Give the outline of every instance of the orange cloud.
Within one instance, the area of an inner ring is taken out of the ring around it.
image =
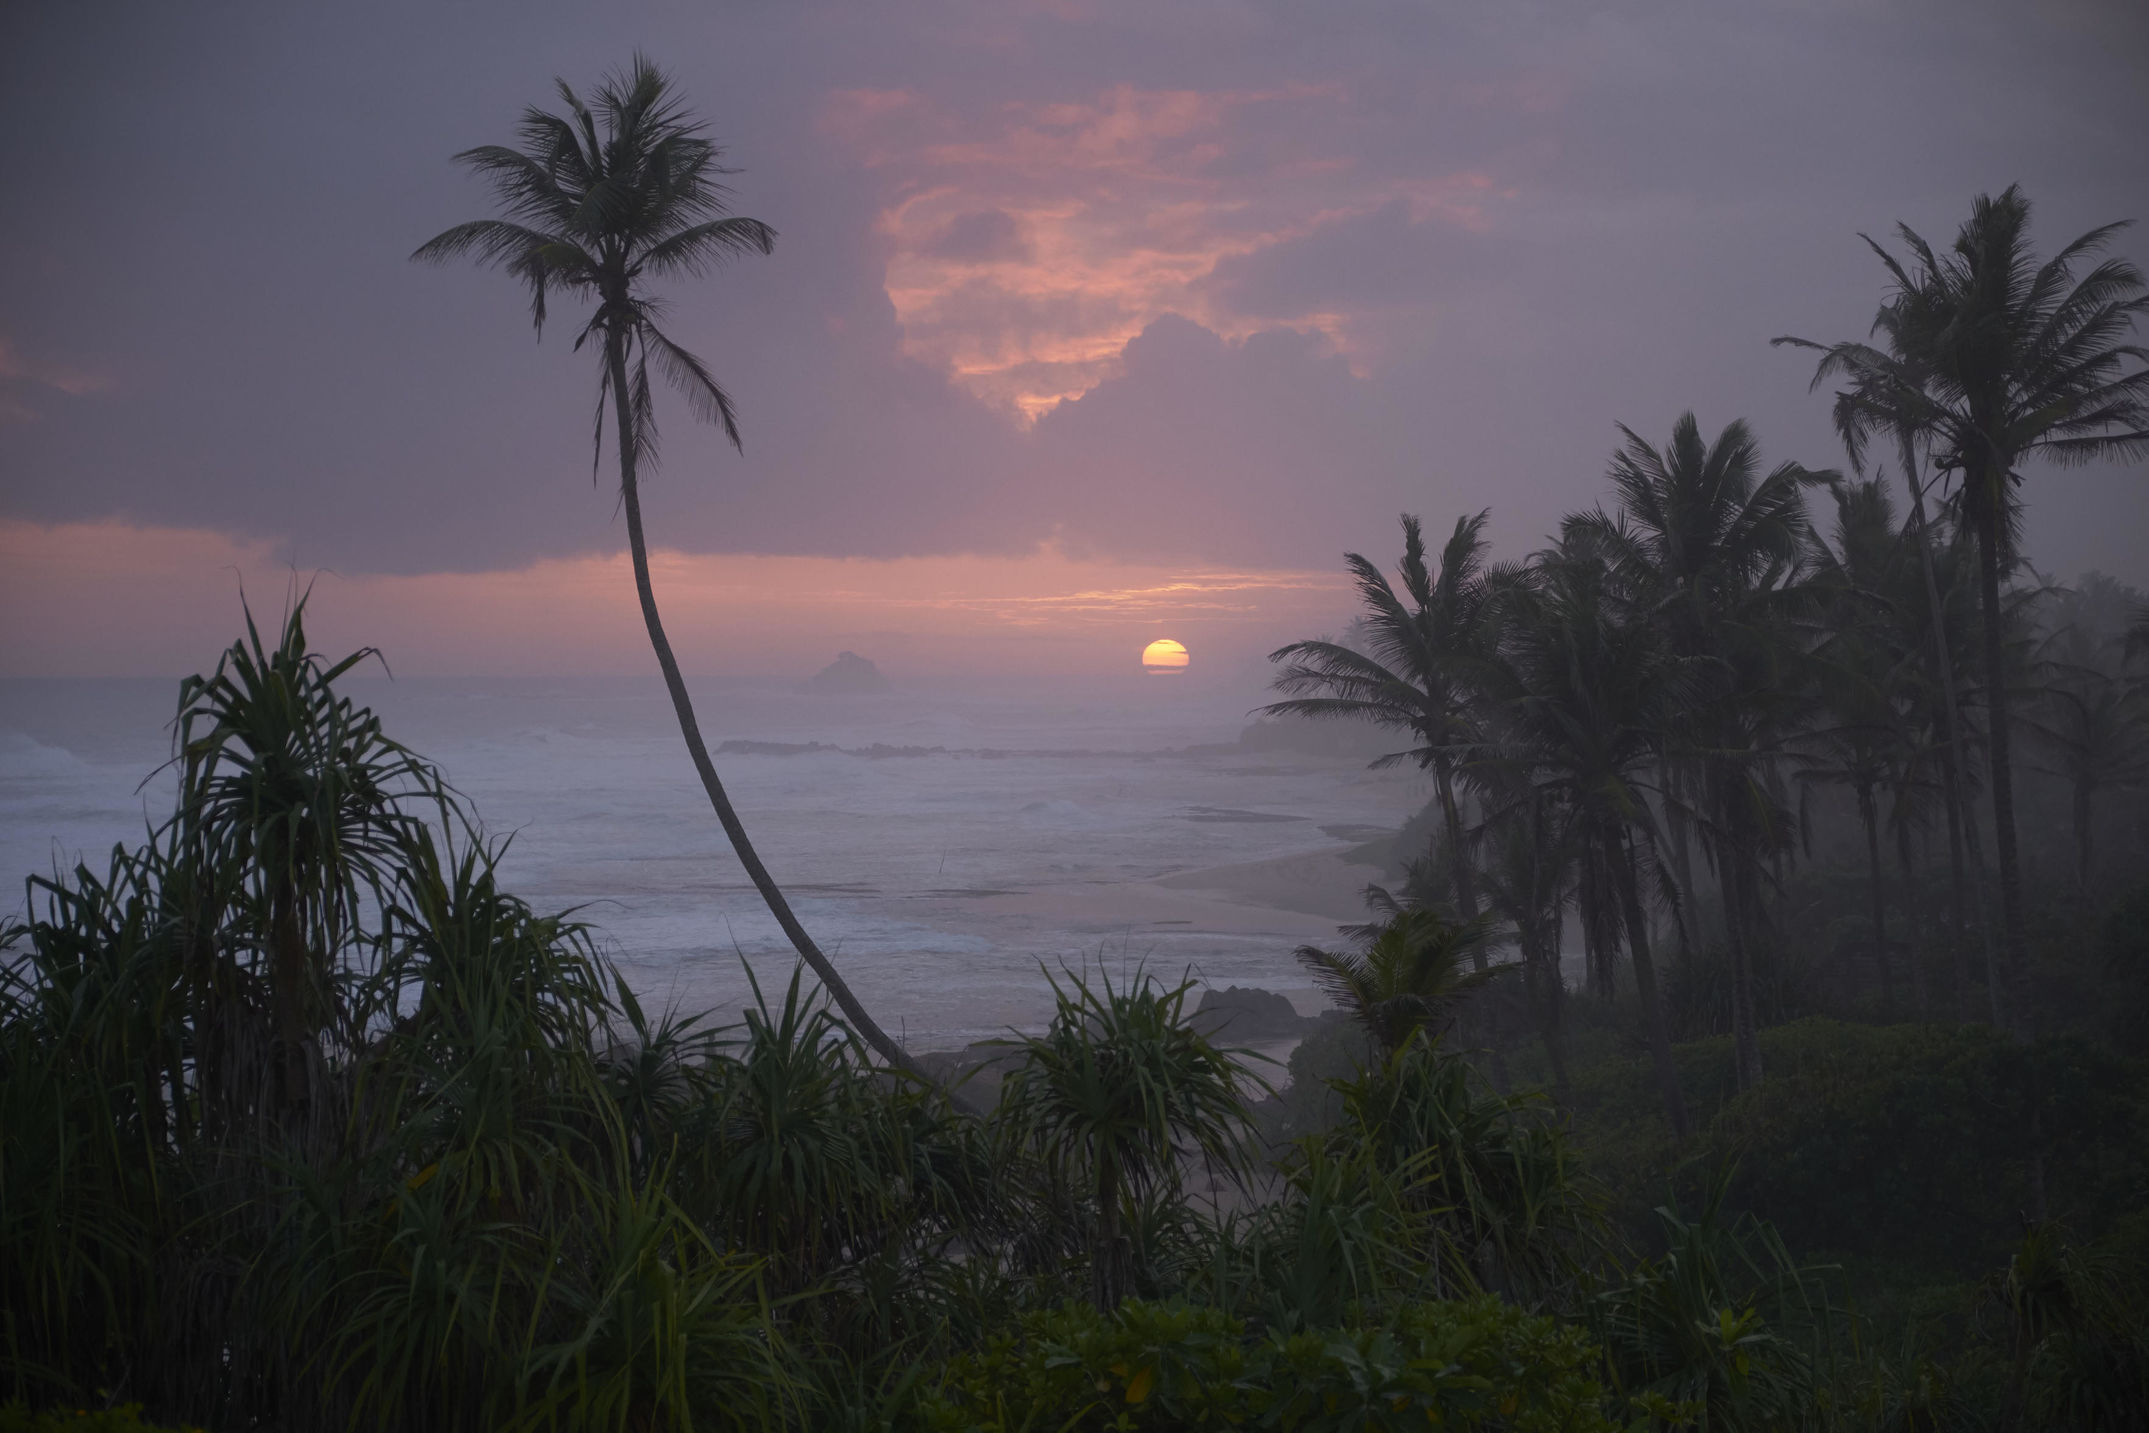
[[[1013,104],[973,121],[905,91],[849,91],[832,98],[823,127],[892,181],[893,192],[876,223],[889,248],[884,281],[911,355],[941,368],[972,393],[1030,419],[1116,374],[1124,345],[1159,315],[1176,312],[1233,339],[1278,324],[1324,334],[1347,355],[1352,347],[1348,316],[1317,310],[1257,322],[1221,307],[1202,288],[1218,264],[1400,199],[1414,215],[1479,225],[1494,183],[1482,173],[1376,177],[1348,157],[1308,147],[1322,117],[1348,100],[1338,87],[1297,86],[1255,91],[1149,91],[1121,85],[1085,102]]]

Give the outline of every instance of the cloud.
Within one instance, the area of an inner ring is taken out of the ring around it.
[[[100,373],[25,356],[9,338],[0,334],[0,423],[21,423],[35,421],[39,415],[38,397],[56,393],[67,398],[79,398],[106,390],[112,385],[108,377]]]
[[[260,617],[271,618],[297,588],[312,587],[309,633],[324,652],[378,645],[399,673],[540,674],[567,671],[647,672],[650,662],[626,557],[555,558],[491,573],[356,576],[293,572],[271,544],[235,542],[221,534],[111,522],[49,525],[0,521],[0,675],[175,674],[208,666],[239,629],[242,585]],[[677,649],[689,668],[803,678],[845,646],[881,654],[904,675],[1101,677],[1131,671],[1139,648],[1162,631],[1177,635],[1218,663],[1255,665],[1278,631],[1328,626],[1348,597],[1335,573],[1136,563],[1080,557],[1050,545],[1012,556],[884,559],[695,555],[663,547],[652,554],[653,579]]]
[[[504,276],[408,265],[413,244],[486,206],[450,153],[503,137],[555,72],[582,82],[638,45],[663,58],[727,144],[737,206],[780,230],[777,251],[665,289],[667,330],[710,362],[743,409],[745,455],[662,396],[663,462],[643,495],[655,540],[694,553],[1028,561],[1044,541],[1075,555],[1224,571],[1326,569],[1343,549],[1382,551],[1403,509],[1439,522],[1489,504],[1504,552],[1527,551],[1573,506],[1597,500],[1618,421],[1660,437],[1681,410],[1753,420],[1771,456],[1829,464],[1837,447],[1803,360],[1765,346],[1772,333],[1862,334],[1885,280],[1855,235],[1904,220],[1943,240],[1976,193],[2025,180],[2045,246],[2138,210],[2149,185],[2142,7],[1782,0],[1710,10],[1653,0],[1590,8],[1081,0],[1081,4],[701,7],[566,4],[507,27],[493,1],[277,10],[249,0],[232,7],[146,12],[118,33],[73,7],[32,7],[0,48],[0,98],[17,130],[63,136],[11,157],[2,410],[0,517],[50,526],[108,519],[271,544],[278,558],[359,575],[477,574],[616,557],[625,539],[609,477],[589,477],[593,371],[567,317],[533,343],[523,297]],[[2038,562],[2068,570],[2131,531],[2062,480],[2031,514]]]
[[[1019,220],[1003,210],[987,208],[956,215],[923,249],[929,257],[961,264],[981,264],[997,261],[1023,262],[1033,257],[1034,249],[1024,234]]]
[[[1414,225],[1479,224],[1496,188],[1483,173],[1369,170],[1349,153],[1327,149],[1349,97],[1341,86],[1289,84],[1268,89],[1148,90],[1122,84],[1080,100],[1014,102],[964,112],[912,92],[856,91],[832,97],[822,124],[893,192],[875,223],[887,246],[885,281],[908,355],[936,366],[969,392],[1030,419],[1118,374],[1128,342],[1164,313],[1183,315],[1232,338],[1284,323],[1348,342],[1348,316],[1318,304],[1250,311],[1233,303],[1234,285],[1211,282],[1227,267],[1361,216],[1389,212]]]

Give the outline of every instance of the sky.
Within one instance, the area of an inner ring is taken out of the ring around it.
[[[15,5],[0,12],[0,193],[0,675],[172,675],[202,667],[237,628],[239,588],[267,608],[310,581],[317,632],[385,648],[403,671],[511,673],[645,670],[614,490],[589,466],[595,371],[564,313],[539,338],[511,279],[407,261],[426,237],[489,209],[454,152],[508,137],[518,112],[646,53],[666,68],[727,149],[737,209],[777,228],[776,250],[667,289],[667,331],[707,360],[741,407],[744,455],[661,399],[662,467],[645,485],[660,591],[685,660],[728,672],[798,678],[852,648],[903,674],[1124,672],[1153,636],[1185,640],[1197,671],[1255,673],[1268,647],[1342,626],[1341,553],[1394,557],[1400,511],[1440,528],[1484,507],[1503,556],[1532,551],[1568,510],[1598,502],[1620,423],[1661,442],[1680,413],[1753,423],[1769,461],[1841,462],[1807,359],[1770,336],[1861,337],[1885,286],[1861,232],[1886,240],[1898,221],[1944,241],[1978,193],[2024,184],[2044,247],[2149,207],[2149,9],[2101,0],[1755,0],[1751,3],[1091,3],[458,3]],[[2028,514],[2030,560],[2065,578],[2094,567],[2149,586],[2149,474],[2137,466],[2036,474]],[[2118,251],[2149,261],[2149,231],[2133,230]]]

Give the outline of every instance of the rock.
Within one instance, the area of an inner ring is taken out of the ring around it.
[[[931,1079],[949,1087],[959,1086],[971,1100],[988,1108],[997,1104],[1005,1077],[1022,1063],[1024,1052],[1019,1043],[1010,1043],[1010,1039],[975,1042],[961,1050],[926,1052],[916,1057],[920,1066]]]
[[[1205,1035],[1239,1041],[1277,1039],[1301,1034],[1313,1022],[1299,1014],[1286,996],[1258,988],[1232,986],[1207,989],[1191,1020],[1195,1028]]]
[[[841,651],[835,660],[802,685],[801,690],[812,693],[867,693],[885,691],[891,685],[871,660],[850,651]]]

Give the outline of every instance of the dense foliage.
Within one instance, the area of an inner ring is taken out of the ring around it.
[[[1699,1128],[1682,1141],[1657,1116],[1646,1040],[1613,1045],[1577,1068],[1563,1112],[1544,1094],[1491,1089],[1436,1021],[1382,1017],[1419,974],[1434,1012],[1453,995],[1467,943],[1413,967],[1292,1066],[1297,1083],[1338,1075],[1286,1141],[1266,1140],[1263,1084],[1191,1024],[1184,987],[1066,980],[1047,1031],[1015,1043],[997,1107],[981,1118],[869,1054],[796,975],[727,1030],[643,1010],[584,927],[502,891],[489,844],[455,792],[335,686],[348,668],[308,652],[300,603],[273,646],[252,628],[208,677],[181,686],[178,808],[141,846],[30,884],[29,919],[10,929],[0,1035],[0,1345],[8,1394],[55,1414],[138,1403],[154,1417],[217,1428],[794,1427],[1889,1427],[1936,1407],[1970,1423],[2062,1416],[2101,1428],[2142,1389],[2143,1067],[2081,1038],[1809,1020],[1762,1031],[1771,1078],[1741,1093],[1728,1038],[1678,1044],[1675,1069]],[[2009,1232],[2027,1180],[2040,1170],[2065,1221]],[[1884,1358],[1860,1303],[1931,1325]],[[1793,1245],[1863,1266],[1857,1277],[1793,1259]],[[2104,923],[2113,949],[2130,951],[2132,902]],[[1623,1016],[1579,997],[1576,1008],[1613,1034]]]
[[[762,991],[738,1028],[643,1009],[586,927],[501,889],[494,843],[455,791],[336,686],[366,652],[331,663],[308,649],[300,601],[273,642],[255,628],[178,694],[175,810],[136,847],[29,882],[23,917],[0,933],[0,1388],[0,1431],[190,1424],[222,1430],[822,1427],[893,1429],[2132,1429],[2149,1410],[2148,899],[2138,787],[2149,778],[2149,625],[2117,583],[2020,581],[2020,463],[2136,452],[2149,443],[2139,277],[2093,233],[2038,263],[2018,192],[1979,201],[1951,252],[1908,243],[1870,342],[1820,349],[1853,468],[1888,437],[1909,499],[1903,519],[1882,484],[1763,459],[1742,422],[1709,439],[1687,414],[1660,448],[1630,430],[1608,466],[1615,506],[1576,514],[1526,563],[1490,563],[1484,513],[1460,519],[1436,556],[1408,517],[1398,582],[1353,554],[1362,619],[1350,636],[1280,649],[1278,714],[1362,720],[1396,731],[1435,794],[1354,947],[1299,952],[1345,1013],[1294,1054],[1281,1097],[1189,1021],[1187,985],[1066,979],[1046,1030],[1011,1044],[996,1104],[929,1082],[858,1004],[763,871],[711,766],[654,604],[635,484],[654,457],[650,359],[736,439],[729,398],[663,333],[642,282],[771,246],[767,226],[726,214],[716,147],[642,62],[563,116],[529,111],[516,148],[467,151],[507,214],[447,230],[421,256],[476,256],[548,294],[591,298],[643,612],[697,770],[736,851],[821,986]],[[2026,859],[2022,825],[2052,830],[2065,861]],[[1571,914],[1582,951],[1579,982],[1561,968]]]

